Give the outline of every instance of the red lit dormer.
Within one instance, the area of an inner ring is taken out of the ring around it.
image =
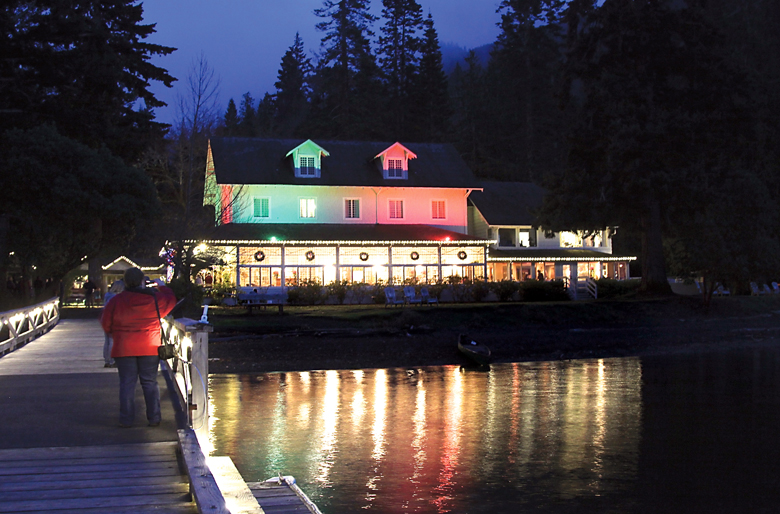
[[[398,142],[397,142],[379,154],[374,158],[380,160],[384,180],[385,179],[395,179],[404,180],[408,179],[408,160],[416,158],[418,156]]]

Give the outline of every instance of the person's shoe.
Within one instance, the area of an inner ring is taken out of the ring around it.
[[[150,427],[158,427],[160,425],[160,421],[155,421],[157,422],[149,422],[148,425]]]
[[[118,425],[119,428],[131,428],[132,426],[131,424],[127,424],[123,423],[120,422]]]
[[[113,367],[112,364],[108,363],[105,363],[104,366],[104,368],[109,368]]]

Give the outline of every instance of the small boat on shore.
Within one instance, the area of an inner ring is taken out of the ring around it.
[[[458,341],[458,349],[461,353],[474,362],[479,365],[486,365],[490,363],[491,359],[491,350],[485,345],[472,340],[464,334],[460,334]]]

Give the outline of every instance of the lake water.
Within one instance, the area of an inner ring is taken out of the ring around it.
[[[212,419],[209,438],[215,455],[229,455],[247,481],[260,481],[282,473],[294,475],[299,485],[325,514],[369,512],[482,513],[780,512],[780,350],[756,349],[730,352],[675,356],[493,365],[488,372],[453,367],[303,372],[267,374],[217,375],[210,378]]]

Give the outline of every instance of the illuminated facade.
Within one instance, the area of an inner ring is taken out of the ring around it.
[[[214,208],[216,228],[209,237],[192,241],[222,248],[238,287],[284,287],[304,281],[367,283],[438,282],[453,277],[494,280],[521,280],[532,278],[576,280],[579,276],[628,278],[628,257],[612,256],[610,229],[586,235],[570,232],[546,233],[535,224],[530,210],[539,205],[545,190],[528,183],[504,182],[480,183],[451,145],[273,139],[223,138],[210,141],[207,159],[204,204]]]
[[[612,242],[615,228],[586,232],[555,232],[544,230],[535,221],[534,210],[540,208],[545,190],[531,183],[515,182],[482,182],[479,188],[469,198],[469,233],[476,237],[492,240],[487,261],[488,281],[540,279],[548,280],[561,279],[567,281],[572,288],[587,278],[612,278],[622,280],[630,278],[628,263],[637,257],[612,255]]]
[[[328,141],[227,138],[211,140],[208,151],[204,204],[215,207],[216,230],[209,237],[197,241],[222,248],[239,287],[281,287],[311,280],[324,284],[343,281],[365,283],[437,282],[452,276],[471,279],[485,279],[488,241],[468,235],[468,198],[478,181],[451,145]]]

